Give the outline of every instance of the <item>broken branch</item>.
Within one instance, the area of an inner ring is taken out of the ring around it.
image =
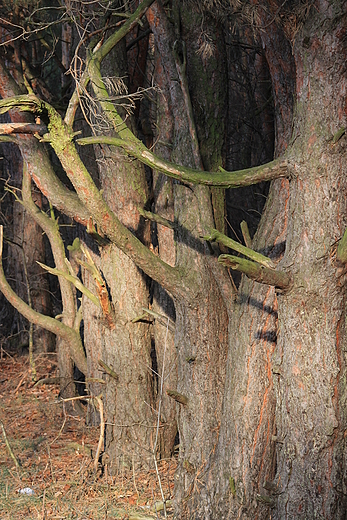
[[[274,286],[280,289],[288,289],[292,283],[292,278],[290,274],[283,272],[270,269],[249,260],[230,255],[222,255],[217,259],[220,263],[234,270],[237,270],[243,273],[248,277],[260,283]]]
[[[187,405],[188,403],[188,399],[185,395],[181,394],[176,391],[168,389],[166,391],[167,395],[173,399],[177,402],[183,405]]]
[[[203,236],[204,240],[210,241],[216,241],[221,244],[240,253],[254,261],[262,265],[271,269],[275,269],[275,265],[271,259],[239,243],[214,229],[208,236]],[[223,257],[229,255],[222,255]]]

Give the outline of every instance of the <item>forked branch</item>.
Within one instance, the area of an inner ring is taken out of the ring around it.
[[[65,171],[72,183],[79,198],[100,230],[140,268],[149,276],[157,281],[174,296],[185,298],[189,295],[192,285],[188,279],[194,273],[184,272],[183,268],[171,267],[154,254],[133,235],[119,220],[104,199],[78,154],[73,140],[74,136],[72,131],[63,121],[60,115],[50,104],[43,101],[31,94],[0,100],[0,114],[14,108],[35,113],[46,112],[49,119],[48,129],[50,133],[44,137],[49,142],[56,153]]]
[[[0,229],[0,289],[6,298],[18,311],[21,314],[32,323],[41,327],[61,337],[70,343],[73,343],[79,354],[75,359],[76,364],[83,373],[87,373],[87,365],[81,340],[79,333],[75,330],[67,326],[55,319],[37,312],[22,300],[12,289],[8,283],[5,276],[2,264],[3,236],[3,227],[1,224]]]
[[[203,238],[208,241],[216,241],[221,244],[240,253],[254,261],[268,268],[273,269],[275,268],[275,264],[273,263],[271,259],[239,243],[214,229],[208,236],[204,236]]]

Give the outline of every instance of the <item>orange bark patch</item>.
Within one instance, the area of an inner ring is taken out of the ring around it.
[[[298,386],[301,390],[305,390],[305,387],[302,381],[300,379],[298,382]]]
[[[300,374],[300,370],[297,364],[293,366],[292,371],[293,375],[298,376]]]
[[[268,401],[268,388],[266,388],[264,395],[262,407],[261,408],[259,422],[254,434],[254,439],[252,455],[250,461],[250,465],[252,465],[253,457],[254,459],[255,450],[257,445],[257,441],[260,429],[262,425],[262,423],[264,411],[266,409]]]
[[[315,133],[314,132],[314,128],[312,128],[313,133],[312,134],[308,140],[308,144],[307,145],[308,151],[312,151],[311,150],[313,146],[317,140],[317,137]]]

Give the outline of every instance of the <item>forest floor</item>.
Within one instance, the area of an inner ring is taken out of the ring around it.
[[[99,428],[86,426],[85,419],[67,414],[58,395],[58,387],[54,385],[33,385],[27,356],[14,356],[2,351],[0,357],[0,520],[41,520],[56,519],[93,520],[104,519],[143,520],[163,517],[163,513],[159,512],[161,496],[155,471],[124,472],[114,476],[94,472],[94,459],[100,435]],[[159,462],[159,469],[165,498],[171,497],[173,489],[173,477],[176,465],[175,459]],[[55,357],[51,354],[50,360],[43,356],[36,359],[37,374],[39,379],[56,375]],[[27,488],[34,491],[30,496],[22,492]],[[168,506],[167,517],[171,516],[171,510]]]

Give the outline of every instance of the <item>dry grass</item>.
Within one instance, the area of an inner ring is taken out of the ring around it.
[[[64,415],[63,404],[58,400],[58,388],[51,385],[36,387],[31,384],[27,357],[11,357],[4,353],[0,361],[0,420],[4,426],[8,441],[20,466],[17,468],[5,443],[4,437],[0,430],[0,520],[25,520],[68,519],[85,520],[138,519],[161,518],[160,513],[155,513],[154,502],[161,501],[155,471],[125,472],[116,476],[96,475],[93,466],[93,460],[99,437],[98,427],[87,427],[83,419]],[[175,460],[160,462],[160,471],[165,494],[170,497],[173,487],[173,475],[176,464]],[[55,362],[40,357],[37,361],[37,370],[40,377],[53,376],[55,371]],[[35,494],[31,496],[22,495],[17,491],[27,487],[33,489]]]

